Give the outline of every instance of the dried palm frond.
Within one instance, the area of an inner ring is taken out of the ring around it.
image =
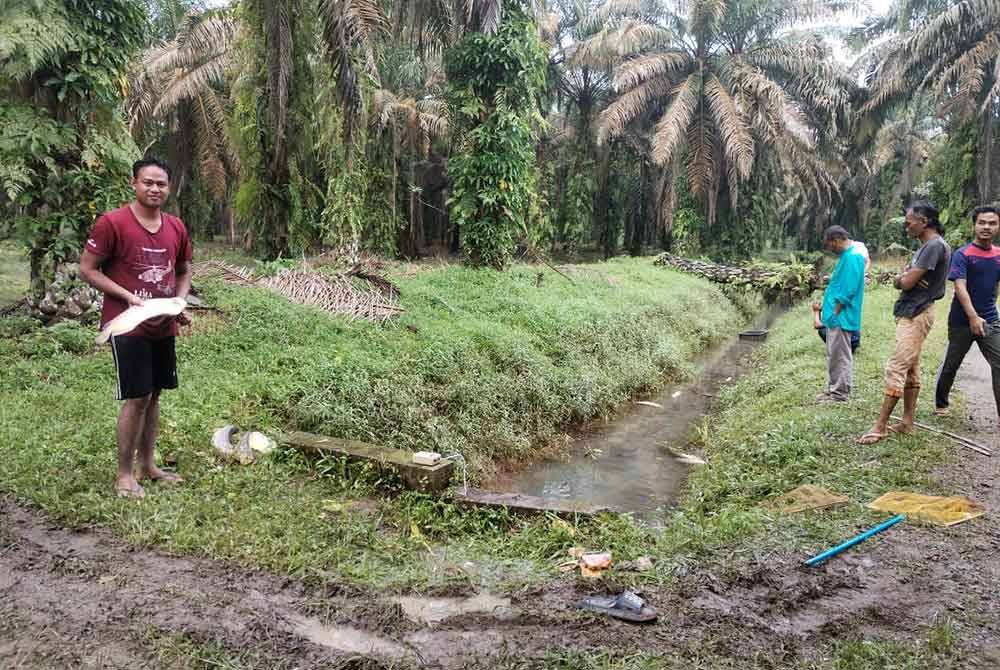
[[[621,94],[601,113],[600,118],[598,140],[602,143],[621,134],[627,126],[641,115],[645,114],[651,105],[667,96],[674,87],[671,81],[665,78],[656,78]]]
[[[702,84],[700,73],[694,72],[672,91],[673,100],[657,123],[652,138],[652,156],[655,162],[661,165],[669,163],[680,148],[685,138],[685,133],[697,108]]]
[[[364,288],[342,276],[330,277],[321,273],[304,270],[290,270],[271,277],[263,278],[258,284],[276,292],[297,304],[315,306],[331,314],[345,316],[350,319],[359,318],[379,322],[385,321],[402,313],[403,309],[394,303],[394,298],[386,295],[380,291]]]
[[[317,307],[331,314],[344,316],[350,319],[365,319],[381,323],[405,311],[396,302],[400,290],[389,281],[358,264],[344,272],[331,275],[306,268],[285,271],[273,276],[255,276],[249,269],[217,261],[194,264],[194,274],[196,278],[216,278],[243,286],[257,286],[267,288],[298,304]]]

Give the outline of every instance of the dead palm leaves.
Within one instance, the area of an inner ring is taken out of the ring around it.
[[[378,322],[384,322],[402,313],[403,309],[396,303],[399,293],[398,288],[388,280],[368,271],[360,262],[345,271],[334,274],[319,272],[307,266],[284,271],[272,276],[258,276],[246,268],[218,261],[195,264],[195,276],[201,278],[215,278],[238,285],[266,288],[297,304],[317,307],[328,313],[354,319],[362,319]]]

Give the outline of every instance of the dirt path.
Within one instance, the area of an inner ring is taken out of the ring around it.
[[[948,530],[905,524],[868,546],[812,571],[799,567],[800,556],[771,557],[726,580],[704,573],[688,575],[677,590],[646,594],[662,613],[658,624],[640,627],[597,619],[573,609],[573,603],[585,594],[586,585],[566,581],[498,599],[471,593],[443,599],[399,599],[347,589],[320,588],[203,559],[178,557],[125,545],[103,530],[71,531],[53,524],[42,514],[0,496],[0,667],[65,668],[202,667],[169,662],[164,643],[178,638],[217,649],[249,668],[378,668],[383,667],[496,668],[502,655],[534,656],[559,647],[580,650],[602,647],[628,652],[685,653],[693,649],[732,659],[767,658],[780,664],[812,656],[826,642],[847,637],[915,640],[942,617],[951,619],[967,653],[963,668],[1000,668],[1000,599],[995,595],[1000,576],[1000,517],[996,514]],[[1000,456],[991,460],[963,450],[958,463],[940,474],[948,486],[981,502],[991,511],[1000,510]],[[969,431],[999,453],[988,365],[974,350],[959,377],[972,416]]]

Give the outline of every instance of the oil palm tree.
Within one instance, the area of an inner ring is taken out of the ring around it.
[[[872,75],[873,94],[863,111],[870,114],[881,114],[904,103],[917,91],[929,91],[939,103],[939,113],[953,120],[982,123],[980,165],[978,169],[980,198],[986,200],[995,196],[993,157],[997,122],[1000,115],[1000,4],[994,0],[962,0],[957,2],[935,3],[919,23],[894,41]]]
[[[676,172],[683,169],[694,194],[706,203],[708,226],[714,225],[721,193],[727,193],[729,208],[737,208],[740,186],[749,182],[758,161],[774,161],[815,197],[828,199],[837,186],[816,151],[846,129],[850,122],[852,82],[836,65],[820,39],[793,39],[784,34],[792,27],[842,10],[846,3],[833,0],[677,0],[610,0],[594,16],[609,25],[580,48],[588,57],[598,61],[618,58],[613,81],[618,96],[601,115],[599,138],[603,143],[632,129],[648,132],[650,157],[665,171],[665,183],[672,183]],[[669,200],[667,190],[661,190],[661,201]]]
[[[228,130],[228,91],[227,72],[230,65],[235,23],[228,11],[193,11],[184,15],[177,25],[176,32],[169,40],[152,45],[132,73],[127,104],[130,128],[140,145],[151,136],[163,146],[174,169],[173,192],[183,195],[187,182],[196,173],[213,197],[224,202],[232,178],[237,174],[238,165]]]
[[[405,168],[408,225],[399,231],[396,248],[402,256],[410,258],[418,257],[424,242],[422,184],[421,166],[426,165],[431,155],[432,143],[446,135],[448,127],[444,101],[429,94],[419,99],[397,95],[387,89],[379,89],[373,96],[372,104],[376,135],[387,134],[392,147],[392,213],[395,220],[398,197],[399,170],[402,162]]]

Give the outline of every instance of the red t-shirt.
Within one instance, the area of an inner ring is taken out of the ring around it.
[[[154,298],[167,298],[176,296],[176,265],[192,260],[192,246],[186,229],[181,219],[161,212],[162,225],[157,232],[151,233],[139,223],[128,205],[101,215],[92,228],[85,247],[90,253],[103,258],[102,270],[107,277],[143,300]],[[145,321],[128,334],[157,339],[177,334],[176,317],[164,316]],[[116,297],[105,294],[102,307],[101,327],[128,308],[128,304]]]

